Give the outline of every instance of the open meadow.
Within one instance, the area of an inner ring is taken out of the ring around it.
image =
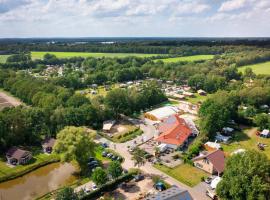
[[[270,61],[262,63],[260,63],[251,65],[247,65],[239,68],[238,69],[240,72],[244,73],[245,69],[247,68],[251,68],[254,73],[258,75],[259,74],[268,74],[269,76],[270,72]]]
[[[170,58],[158,59],[154,61],[164,61],[162,62],[167,63],[184,62],[191,62],[198,61],[209,60],[214,58],[214,55],[196,55],[192,56],[186,56],[180,57]]]
[[[0,55],[0,63],[5,63],[7,59],[10,55]]]
[[[131,56],[142,57],[150,57],[159,56],[159,54],[152,54],[134,53],[102,53],[84,52],[31,52],[31,55],[33,60],[38,59],[43,59],[43,56],[47,53],[52,54],[59,58],[63,58],[80,57],[85,57],[83,58],[90,57],[100,58],[103,57],[119,57],[119,58]]]

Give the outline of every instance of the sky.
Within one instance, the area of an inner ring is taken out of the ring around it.
[[[0,38],[23,37],[270,37],[270,0],[0,0]]]

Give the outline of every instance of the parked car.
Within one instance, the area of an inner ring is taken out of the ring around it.
[[[85,194],[86,192],[87,194],[91,192],[91,189],[87,187],[84,189]]]
[[[93,157],[89,157],[88,161],[89,159],[89,163],[90,162],[97,160]]]
[[[96,185],[97,184],[93,184],[92,186],[92,190],[97,190],[98,189]]]
[[[106,143],[101,143],[101,146],[104,148],[108,148],[108,144]]]
[[[103,151],[102,153],[102,157],[106,157],[108,153],[109,152]]]
[[[139,174],[134,177],[135,182],[138,182],[144,179],[144,176],[141,174]]]
[[[117,157],[117,161],[122,162],[123,160],[123,158],[119,156]]]
[[[117,160],[117,156],[113,155],[111,158],[111,160]]]
[[[107,156],[109,158],[111,158],[113,155],[114,154],[108,153]]]
[[[210,184],[213,178],[212,177],[208,177],[204,179],[204,182],[208,184]]]

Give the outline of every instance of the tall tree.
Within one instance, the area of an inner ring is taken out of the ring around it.
[[[108,168],[108,172],[114,179],[120,176],[121,176],[121,175],[123,171],[121,164],[117,161],[112,161],[114,162],[111,162]]]
[[[144,151],[137,147],[136,147],[133,152],[132,159],[134,162],[134,166],[138,166],[139,167],[144,165],[145,164]]]
[[[94,152],[95,144],[94,144],[92,136],[87,132],[85,128],[73,127],[66,127],[57,134],[57,141],[54,148],[54,152],[61,153],[61,156],[62,160],[67,161],[76,160],[79,164],[81,168],[82,172],[86,172],[88,168],[87,165],[89,157],[95,155]]]
[[[98,185],[102,185],[106,183],[108,181],[108,177],[107,174],[102,168],[98,167],[99,168],[96,168],[92,174],[92,176],[91,176],[93,181]]]
[[[226,200],[268,200],[270,196],[270,162],[267,158],[265,154],[260,153],[256,151],[249,151],[234,155],[228,159],[226,165],[226,169],[224,173],[222,181],[218,184],[217,189],[217,193],[220,198]]]

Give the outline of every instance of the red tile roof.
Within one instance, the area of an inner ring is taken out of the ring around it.
[[[218,173],[222,173],[224,171],[225,165],[225,156],[224,152],[218,149],[218,150],[212,152],[208,152],[204,155],[199,156],[194,158],[193,161],[194,161],[206,158],[213,164],[213,166]]]
[[[178,146],[184,143],[184,142],[192,133],[192,131],[188,126],[184,120],[177,115],[173,115],[163,120],[159,127],[159,130],[161,133],[161,135],[155,140],[162,143],[177,145]]]

